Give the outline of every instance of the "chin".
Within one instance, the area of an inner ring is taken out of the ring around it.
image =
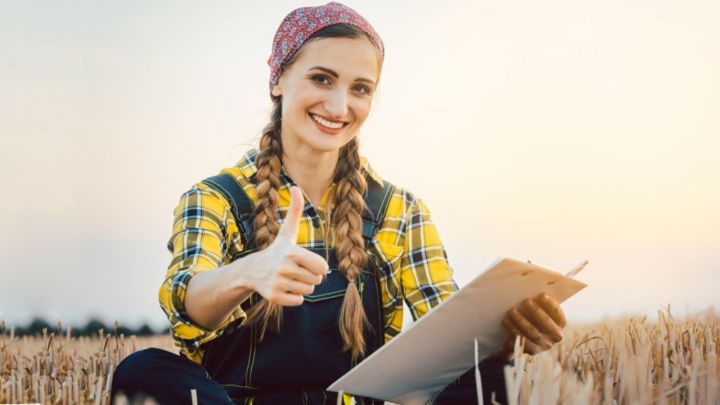
[[[322,152],[329,152],[338,151],[349,142],[353,138],[347,139],[332,138],[330,139],[318,139],[314,137],[308,142],[313,149]]]
[[[325,143],[313,143],[312,146],[316,151],[323,152],[336,152],[340,150],[340,148],[345,144],[335,143],[331,144]]]

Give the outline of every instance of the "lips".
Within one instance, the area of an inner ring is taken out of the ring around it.
[[[310,117],[316,122],[325,127],[329,129],[337,129],[341,128],[347,124],[345,122],[329,120],[318,115],[311,113],[310,112]]]

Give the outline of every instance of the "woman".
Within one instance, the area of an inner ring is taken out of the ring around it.
[[[161,305],[171,323],[171,330],[182,356],[152,348],[129,355],[117,368],[112,393],[149,394],[161,403],[189,403],[191,389],[195,389],[200,403],[335,403],[337,395],[323,389],[401,331],[404,300],[416,319],[458,290],[427,207],[414,195],[383,180],[358,153],[358,133],[368,115],[380,77],[384,55],[383,43],[371,25],[353,10],[336,2],[322,6],[296,9],[283,20],[275,36],[271,58],[270,96],[273,103],[272,121],[265,127],[258,149],[251,149],[236,165],[191,187],[176,206],[174,230],[168,246],[174,256],[159,294]],[[513,334],[527,337],[526,351],[534,354],[560,340],[565,317],[557,302],[548,297],[527,300],[521,311],[513,308],[503,323]],[[504,394],[499,368],[510,352],[507,346],[483,364],[486,390]],[[476,397],[464,385],[454,383],[441,398],[451,401]],[[369,404],[373,400],[356,398]]]

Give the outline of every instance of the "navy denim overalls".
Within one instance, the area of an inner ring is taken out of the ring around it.
[[[336,404],[337,394],[323,390],[352,367],[350,354],[341,350],[337,318],[348,281],[337,270],[334,252],[329,255],[330,273],[300,307],[284,307],[281,334],[267,333],[263,341],[258,342],[256,326],[238,327],[238,322],[228,326],[224,334],[206,344],[202,367],[184,357],[165,350],[150,348],[132,353],[119,364],[113,376],[111,394],[113,405],[120,392],[134,399],[150,396],[160,404],[191,404],[191,390],[195,390],[201,404],[321,404]],[[382,306],[377,265],[371,255],[369,263],[358,281],[365,311],[371,325],[366,334],[367,356],[383,344]],[[253,205],[232,177],[220,174],[204,181],[221,192],[230,201],[246,247],[254,248],[251,213]],[[363,236],[367,246],[382,222],[392,190],[390,182],[383,188],[370,181],[366,203],[368,209],[363,214]],[[439,405],[477,403],[473,368],[447,387],[432,403]],[[484,361],[479,364],[483,382],[484,403],[490,403],[493,390],[499,403],[507,403],[503,367],[508,362]],[[355,397],[359,404],[383,403],[371,399]],[[247,308],[257,302],[259,296],[253,295],[242,307]],[[246,249],[241,255],[249,254],[253,249]]]
[[[303,305],[294,307],[284,307],[280,333],[267,331],[260,341],[258,324],[246,326],[229,325],[224,334],[206,344],[203,365],[212,379],[222,385],[233,400],[240,404],[251,402],[255,405],[286,403],[336,404],[337,394],[324,390],[353,367],[349,351],[342,351],[342,342],[339,332],[338,320],[348,281],[338,268],[334,249],[329,249],[328,262],[330,270],[324,281],[316,287],[313,294],[306,296]],[[368,264],[356,281],[370,326],[365,328],[366,357],[384,344],[381,290],[379,280],[379,268],[374,261],[373,256],[369,256]],[[252,203],[229,175],[217,175],[203,182],[221,192],[232,204],[245,248],[238,256],[244,256],[256,250],[253,238]],[[370,181],[365,201],[368,208],[363,214],[363,236],[367,247],[381,225],[394,187],[386,181],[384,188]],[[254,294],[241,306],[246,310],[260,299],[260,295]],[[309,249],[325,258],[325,247]],[[361,403],[375,403],[370,399],[356,398]]]

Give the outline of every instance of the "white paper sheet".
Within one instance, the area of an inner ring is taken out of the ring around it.
[[[480,275],[444,302],[419,319],[404,331],[328,387],[329,391],[339,391],[408,405],[425,404],[434,398],[451,382],[474,366],[474,342],[477,338],[479,358],[484,358],[498,350],[509,336],[502,325],[502,320],[511,306],[517,306],[526,298],[534,297],[544,292],[562,303],[587,285],[539,265],[507,258],[498,258]]]

